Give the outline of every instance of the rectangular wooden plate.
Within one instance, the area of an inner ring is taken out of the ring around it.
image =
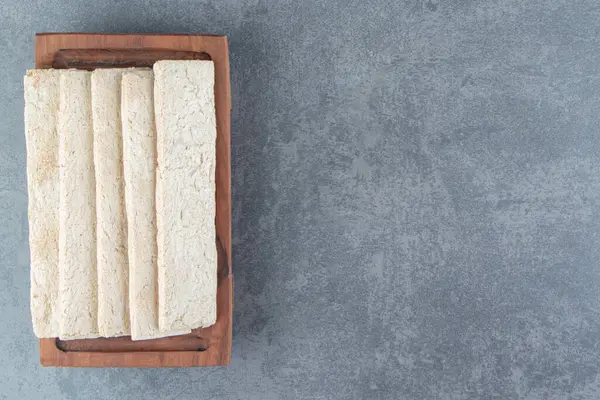
[[[40,339],[40,358],[42,366],[85,367],[184,367],[229,365],[232,334],[233,282],[231,267],[231,182],[230,143],[230,92],[228,46],[226,37],[199,35],[52,33],[36,34],[35,43],[35,68],[68,68],[87,69],[125,67],[151,67],[155,61],[163,59],[212,59],[215,67],[215,96],[217,127],[216,154],[216,224],[218,259],[217,321],[211,327],[194,330],[191,334],[144,341],[133,341],[128,337],[76,340]]]

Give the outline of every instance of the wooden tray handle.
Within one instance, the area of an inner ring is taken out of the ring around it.
[[[124,340],[120,337],[116,338],[99,338],[92,340],[87,340],[83,339],[77,340],[64,340],[56,339],[56,347],[63,352],[113,352],[117,353],[128,352],[167,351],[205,351],[212,345],[205,339],[190,334],[145,341],[138,341]]]
[[[152,67],[154,63],[159,60],[211,60],[210,56],[206,53],[202,52],[185,51],[154,49],[61,49],[56,52],[53,60],[52,67],[56,69],[64,69],[73,68],[91,70],[98,68],[118,68],[141,67]]]

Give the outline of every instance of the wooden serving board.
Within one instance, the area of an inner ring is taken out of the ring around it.
[[[191,334],[144,341],[133,341],[128,337],[76,340],[40,339],[40,358],[42,366],[85,367],[184,367],[229,365],[232,334],[233,282],[231,267],[231,187],[230,138],[230,92],[228,46],[226,37],[218,36],[192,35],[51,33],[36,34],[35,43],[35,68],[68,68],[87,69],[125,67],[151,67],[155,61],[163,59],[212,59],[215,67],[215,99],[217,124],[216,155],[216,224],[218,259],[217,321],[211,327],[194,330]]]

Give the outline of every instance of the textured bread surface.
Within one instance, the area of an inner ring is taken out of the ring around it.
[[[125,208],[122,155],[121,102],[121,83],[122,69],[97,69],[92,73],[91,82],[93,128],[93,148],[96,185],[96,219],[98,290],[98,327],[100,335],[106,337],[128,335],[130,331],[129,324],[127,241],[127,224]]]
[[[95,182],[93,156],[93,140],[90,72],[78,70],[68,70],[60,73],[60,107],[58,121],[60,178],[59,191],[59,306],[60,312],[59,337],[65,339],[98,337],[97,314],[96,226],[95,199]]]
[[[58,337],[58,256],[59,212],[59,166],[58,158],[59,140],[57,132],[57,118],[59,106],[59,84],[60,72],[56,70],[29,70],[24,78],[25,126],[27,157],[28,207],[30,256],[30,306],[34,332],[38,338]]]
[[[154,64],[155,81],[154,86],[157,145],[156,200],[157,222],[159,311],[159,328],[165,330],[205,327],[213,324],[216,319],[217,261],[215,233],[215,204],[216,122],[214,98],[214,66],[212,61],[160,61]]]

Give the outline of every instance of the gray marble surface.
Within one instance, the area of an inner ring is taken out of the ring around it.
[[[600,395],[600,5],[596,0],[502,1],[349,1],[227,0],[223,1],[7,0],[0,2],[0,116],[0,313],[0,399],[599,399]],[[235,295],[233,358],[229,368],[151,370],[41,369],[29,317],[28,227],[23,121],[22,76],[33,64],[33,33],[43,31],[162,32],[227,34],[230,40],[232,95],[233,216]]]

